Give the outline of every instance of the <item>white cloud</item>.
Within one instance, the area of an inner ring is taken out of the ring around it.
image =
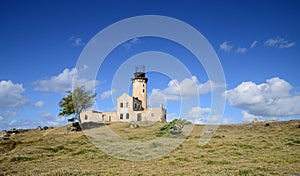
[[[186,78],[180,82],[178,80],[174,79],[172,80],[168,83],[168,87],[163,90],[159,89],[152,89],[152,91],[150,97],[151,103],[152,105],[157,104],[166,104],[166,101],[178,101],[182,99],[180,98],[190,98],[201,95],[205,94],[218,88],[222,86],[209,80],[206,83],[202,84],[199,83],[196,76],[192,76],[191,78]]]
[[[0,129],[5,129],[7,130],[12,128],[23,129],[28,129],[33,128],[38,126],[40,124],[36,121],[28,120],[20,120],[12,119],[14,120],[6,121],[0,121]]]
[[[261,120],[264,118],[262,116],[258,116],[251,114],[250,113],[246,111],[242,111],[242,115],[243,117],[242,121],[245,122],[251,122],[254,120],[252,119],[258,118],[256,119]]]
[[[60,72],[57,76],[53,76],[49,79],[39,80],[35,82],[37,86],[34,89],[34,90],[39,91],[50,91],[54,92],[63,93],[72,89],[72,81],[77,84],[74,86],[79,86],[84,85],[86,89],[91,89],[95,86],[93,85],[97,85],[99,82],[95,80],[90,80],[79,78],[79,71],[75,68],[70,69],[66,68],[66,70],[65,68],[61,74]],[[84,68],[82,69],[86,69],[88,68]]]
[[[14,110],[7,110],[11,108],[6,108],[6,110],[0,110],[0,128],[1,130],[1,125],[4,124],[4,126],[8,123],[4,121],[7,119],[13,117],[17,115],[17,112]],[[4,112],[1,112],[2,111]]]
[[[248,48],[244,48],[238,47],[236,51],[238,53],[245,53],[247,49]]]
[[[276,39],[272,38],[269,39],[265,41],[264,45],[267,46],[271,47],[284,48],[289,48],[294,46],[296,44],[293,42],[291,42],[283,38],[277,37]]]
[[[222,124],[234,124],[235,123],[234,119],[230,118],[225,118],[225,116],[222,120]]]
[[[46,111],[40,111],[38,114],[39,117],[43,118],[47,118],[51,117],[51,113]]]
[[[220,49],[225,51],[226,52],[230,52],[231,50],[234,46],[227,43],[228,42],[224,42],[220,45]]]
[[[256,40],[254,41],[253,41],[250,47],[251,49],[255,47],[257,45],[258,41]]]
[[[225,94],[231,106],[234,106],[242,109],[248,113],[257,116],[272,117],[270,116],[276,117],[280,117],[298,115],[300,114],[300,96],[290,94],[292,87],[289,83],[282,79],[276,77],[271,79],[266,80],[266,83],[258,84],[258,85],[252,82],[243,82],[237,87],[231,90],[226,91]]]
[[[43,101],[37,101],[34,105],[35,107],[39,107],[37,108],[43,107],[44,103]]]
[[[68,118],[63,116],[59,116],[57,117],[53,117],[52,119],[45,122],[45,125],[50,126],[62,126],[67,124],[68,122]]]
[[[195,119],[203,118],[203,116],[208,116],[208,115],[210,112],[211,111],[210,108],[209,108],[193,107],[192,108],[188,113],[188,117]]]
[[[132,39],[127,42],[123,44],[123,47],[127,48],[125,49],[128,50],[134,45],[138,43],[139,43],[140,39],[136,38],[134,38]]]
[[[8,125],[10,126],[14,125],[19,121],[15,120],[13,120],[9,122]]]
[[[109,98],[115,91],[115,89],[111,89],[113,90],[109,90],[102,93],[100,99],[103,100]]]
[[[247,50],[247,48],[239,47],[236,48],[234,45],[232,45],[227,42],[223,42],[220,46],[220,49],[228,53],[232,51],[234,49],[235,52],[238,53],[245,53]]]
[[[208,117],[206,121],[206,123],[211,124],[217,124],[223,122],[221,121],[222,119],[221,120],[222,117],[218,115],[212,115]]]
[[[47,126],[62,126],[67,124],[68,122],[68,118],[70,117],[60,116],[56,116],[50,113],[51,112],[44,111],[40,111],[38,114],[38,115],[41,119],[40,125],[42,126],[46,125]]]
[[[208,117],[209,114],[211,110],[210,108],[193,107],[192,108],[189,112],[188,112],[186,117],[184,118],[189,119],[192,121],[196,123],[204,123]]]
[[[18,107],[26,104],[29,102],[28,98],[23,95],[21,94],[23,94],[25,90],[22,85],[23,84],[15,84],[10,80],[6,81],[4,80],[0,82],[0,106],[8,108],[9,107]]]
[[[81,46],[85,44],[81,38],[73,36],[72,35],[69,39],[71,42],[73,46]]]
[[[180,118],[177,113],[171,113],[167,114],[167,121],[169,122],[175,119],[179,119]]]
[[[186,119],[197,124],[212,124],[221,123],[221,116],[217,115],[210,115],[211,109],[209,108],[196,107],[192,107],[192,108],[185,116],[184,114],[184,119]]]
[[[2,118],[11,117],[13,117],[17,115],[17,112],[12,110],[7,110],[2,113],[0,115]]]

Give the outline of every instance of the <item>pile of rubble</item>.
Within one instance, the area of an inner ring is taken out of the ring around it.
[[[15,136],[14,135],[28,131],[30,129],[19,129],[13,128],[9,130],[4,130],[1,132],[0,133],[0,140],[9,140],[11,136]],[[38,126],[36,129],[37,130],[46,130],[50,128],[51,129],[54,127],[43,126],[45,127]]]
[[[38,125],[37,130],[46,130],[50,128],[51,129],[53,129],[53,127],[44,126],[44,127],[39,126]]]
[[[14,129],[7,130],[3,130],[0,134],[0,140],[7,140],[12,136],[25,131],[27,130],[12,128]]]

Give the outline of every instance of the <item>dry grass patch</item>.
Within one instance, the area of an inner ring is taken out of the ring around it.
[[[203,127],[202,125],[196,125],[187,139],[175,150],[159,158],[147,161],[142,161],[136,162],[117,159],[104,153],[95,147],[87,137],[81,132],[66,133],[67,126],[50,129],[41,131],[37,130],[32,130],[13,136],[9,141],[0,141],[0,175],[291,175],[300,173],[300,128],[298,128],[300,121],[289,121],[280,123],[266,127],[262,124],[230,125],[221,125],[216,132],[208,144],[202,146],[198,146],[199,141]],[[132,141],[147,141],[156,138],[155,132],[162,127],[162,123],[156,123],[148,127],[141,127],[134,129],[130,129],[128,123],[110,123],[109,128],[117,134]],[[154,149],[161,144],[153,142],[149,146]]]

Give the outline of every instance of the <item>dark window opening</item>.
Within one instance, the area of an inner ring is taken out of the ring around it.
[[[123,114],[120,114],[120,119],[123,119]]]
[[[129,119],[129,113],[126,114],[126,119]]]
[[[123,108],[123,103],[120,103],[120,108]]]
[[[86,114],[85,116],[85,120],[88,120],[88,116]]]
[[[137,115],[137,121],[142,121],[142,115],[143,114],[139,113]]]

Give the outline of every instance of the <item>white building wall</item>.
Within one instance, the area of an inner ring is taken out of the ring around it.
[[[80,119],[81,123],[88,122],[102,122],[101,117],[102,113],[101,112],[93,111],[89,110],[91,111],[85,111],[81,113],[80,114]]]
[[[125,93],[118,97],[117,102],[116,112],[105,112],[89,111],[85,111],[80,114],[81,122],[87,122],[91,121],[98,122],[110,122],[108,121],[116,122],[120,122],[151,121],[155,121],[166,122],[166,110],[162,106],[158,108],[149,108],[142,111],[133,111],[133,97],[129,96],[129,95]]]
[[[89,110],[90,111],[85,111],[80,114],[80,117],[81,123],[88,122],[105,122],[114,121],[118,121],[118,119],[116,117],[116,112],[101,112]]]

